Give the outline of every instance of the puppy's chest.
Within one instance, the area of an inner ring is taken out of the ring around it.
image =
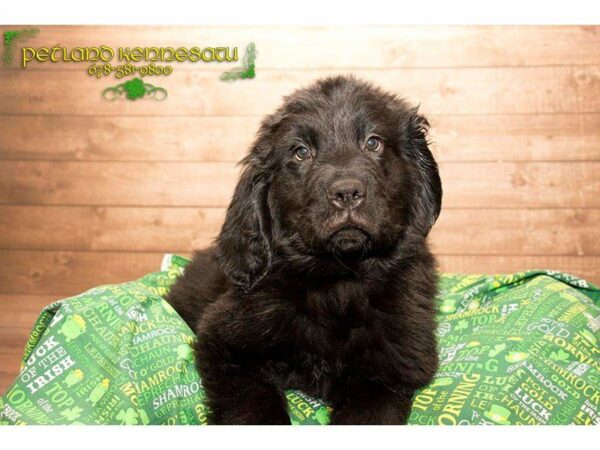
[[[336,285],[328,289],[307,290],[306,295],[296,300],[302,302],[292,314],[293,318],[286,328],[287,333],[284,370],[278,372],[282,387],[299,389],[321,398],[327,398],[330,389],[337,381],[351,377],[363,377],[367,379],[383,372],[389,372],[391,356],[386,353],[389,351],[390,331],[394,334],[390,327],[392,319],[372,305],[372,294],[359,286],[345,285]]]
[[[355,282],[339,282],[337,283],[306,290],[304,295],[303,304],[304,311],[313,322],[333,332],[346,330],[364,325],[368,318],[370,303],[370,294],[366,288]]]
[[[385,338],[380,321],[381,317],[371,305],[371,295],[363,287],[348,283],[334,285],[327,289],[307,290],[302,310],[297,316],[293,333],[297,338],[296,345],[300,354],[314,367],[321,366],[317,371],[335,373],[339,372],[342,368],[359,361],[366,355],[382,348]]]
[[[370,377],[372,371],[379,371],[380,362],[387,359],[383,356],[386,350],[384,327],[381,326],[380,319],[371,306],[368,293],[360,289],[338,289],[310,291],[305,299],[306,307],[298,314],[290,333],[293,338],[293,351],[289,353],[290,370],[286,375],[286,387],[301,388],[321,398],[325,398],[333,382],[351,375]]]

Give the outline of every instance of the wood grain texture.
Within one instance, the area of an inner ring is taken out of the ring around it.
[[[444,209],[430,235],[430,241],[434,253],[441,255],[517,255],[528,256],[561,255],[600,256],[600,209],[480,209]]]
[[[242,117],[238,116],[206,117],[100,117],[96,116],[26,115],[22,116],[4,116],[0,120],[0,158],[8,160],[123,161],[237,162],[246,154],[255,136],[261,116]],[[430,115],[432,150],[439,161],[529,161],[600,160],[600,114],[542,114],[538,115],[508,115],[488,116]]]
[[[135,253],[115,252],[89,252],[14,250],[0,250],[0,294],[15,294],[54,295],[62,297],[75,295],[93,287],[103,284],[129,281],[158,270],[163,256],[163,252],[139,252]],[[438,257],[441,272],[477,273],[499,273],[546,268],[568,272],[596,283],[600,282],[600,256],[547,256],[499,255],[442,255]]]
[[[239,174],[239,168],[232,163],[184,163],[132,162],[128,163],[94,162],[0,161],[0,173],[5,174],[0,180],[0,204],[106,205],[171,206],[227,206]],[[498,208],[502,207],[519,208],[600,208],[600,162],[475,163],[440,163],[440,171],[444,188],[444,208]]]
[[[248,150],[259,123],[260,117],[130,117],[59,116],[35,116],[7,116],[0,118],[0,158],[8,160],[75,160],[98,161],[147,161],[238,162]]]
[[[165,163],[151,162],[114,164],[110,162],[42,162],[0,161],[0,172],[6,175],[0,179],[0,203],[102,205],[153,205],[182,206],[186,205],[219,206],[227,205],[238,177],[239,171],[233,163]]]
[[[501,207],[520,208],[549,208],[600,207],[600,176],[600,162],[526,163],[498,163],[441,163],[440,170],[444,191],[444,208],[497,208]]]
[[[0,206],[0,248],[10,249],[67,250],[189,252],[193,248],[203,248],[209,245],[219,232],[225,215],[225,208],[183,208],[111,207],[71,207],[34,205],[36,206]]]
[[[357,76],[371,81],[390,91],[404,95],[412,104],[421,104],[423,112],[439,114],[531,114],[554,113],[600,113],[600,64],[587,66],[509,67],[446,69],[328,70],[289,70],[285,71],[261,70],[254,80],[230,83],[219,80],[219,72],[209,69],[201,71],[178,71],[153,83],[169,91],[168,101],[106,101],[101,94],[103,89],[116,83],[114,79],[100,81],[84,73],[65,70],[50,73],[42,71],[0,71],[0,83],[3,87],[3,100],[0,104],[0,114],[46,114],[175,116],[186,115],[199,116],[222,115],[262,115],[272,112],[279,104],[284,96],[320,77],[350,72]]]
[[[434,115],[429,118],[431,123],[430,137],[434,154],[439,161],[465,162],[472,161],[600,161],[600,114],[551,114],[487,116],[479,115],[466,116],[454,115]]]
[[[106,207],[2,205],[0,209],[0,249],[14,249],[92,251],[116,251],[187,252],[209,246],[218,233],[225,216],[225,208]],[[430,240],[436,254],[545,255],[600,256],[600,209],[482,209],[444,209],[432,231]]]
[[[22,327],[7,326],[3,323],[0,327],[0,341],[2,342],[2,346],[0,346],[0,361],[2,361],[5,357],[13,361],[14,368],[18,369],[28,337],[32,330],[34,322]],[[5,368],[3,364],[0,364],[0,372]],[[0,373],[0,379],[3,377]]]
[[[60,299],[59,297],[50,295],[37,295],[19,294],[17,295],[0,295],[0,328],[23,328],[31,330],[42,309],[46,306]]]
[[[433,67],[529,66],[600,63],[600,27],[596,26],[334,26],[287,26],[232,26],[126,26],[42,26],[39,34],[25,43],[17,43],[17,51],[24,45],[35,47],[60,45],[67,47],[107,45],[112,47],[155,46],[189,47],[226,46],[239,46],[241,51],[250,41],[254,42],[259,53],[257,64],[262,68],[275,69],[354,68]],[[44,62],[30,65],[32,70],[52,70],[58,66]],[[64,65],[67,70],[81,70],[87,64],[72,63]],[[178,64],[176,70],[194,70],[199,64]],[[0,31],[15,28],[3,26]]]
[[[14,368],[18,368],[20,360],[23,355],[23,351],[29,335],[33,327],[33,322],[29,325],[20,327],[4,326],[0,326],[0,342],[2,342],[2,346],[0,348],[0,355],[5,356],[13,361],[14,361]],[[0,373],[4,368],[3,363],[0,367]],[[0,374],[0,380],[2,377],[1,372]]]
[[[0,294],[45,294],[63,297],[80,293],[95,286],[112,283],[119,283],[134,280],[148,273],[158,271],[163,253],[86,252],[15,250],[0,250]]]

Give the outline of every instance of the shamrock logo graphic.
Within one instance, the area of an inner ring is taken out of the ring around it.
[[[113,101],[123,96],[129,100],[135,100],[146,97],[160,101],[164,100],[167,96],[167,92],[164,88],[158,87],[148,83],[144,83],[142,79],[136,77],[123,83],[104,89],[102,95],[106,100]]]
[[[13,59],[14,42],[18,39],[27,39],[36,35],[40,31],[37,29],[25,29],[17,31],[6,31],[3,33],[4,41],[4,51],[2,55],[2,59],[5,65],[10,65]]]
[[[139,78],[135,78],[126,82],[125,82],[123,87],[126,93],[127,99],[134,100],[138,98],[142,98],[146,92],[143,81]]]
[[[11,45],[13,39],[18,36],[18,32],[12,31],[8,31],[4,33],[4,45],[8,47],[9,46]]]
[[[221,74],[220,79],[224,81],[232,81],[238,79],[251,79],[255,78],[256,74],[255,69],[255,60],[258,54],[255,47],[255,43],[250,43],[246,49],[246,53],[243,60],[243,64],[241,67],[237,67],[230,71],[225,72]]]

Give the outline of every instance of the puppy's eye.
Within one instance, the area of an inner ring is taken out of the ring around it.
[[[373,152],[377,152],[381,151],[383,147],[383,144],[382,139],[376,136],[370,136],[365,143],[364,149],[367,151]]]
[[[295,155],[296,159],[301,160],[305,160],[311,157],[311,153],[309,149],[304,146],[300,146],[295,149]]]

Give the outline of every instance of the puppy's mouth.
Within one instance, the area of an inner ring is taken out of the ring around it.
[[[351,225],[347,225],[338,229],[331,234],[329,241],[330,250],[335,253],[352,254],[361,254],[368,250],[369,242],[369,237],[368,233],[358,226]]]

